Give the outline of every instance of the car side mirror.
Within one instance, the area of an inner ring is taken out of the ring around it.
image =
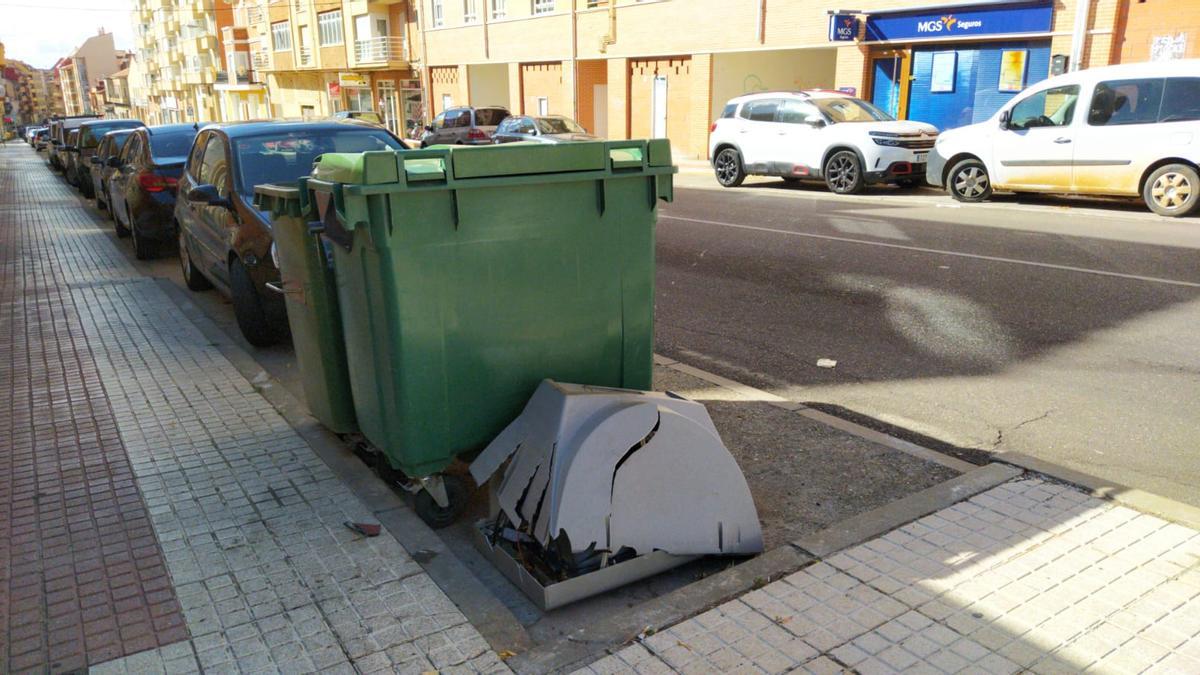
[[[432,132],[434,129],[433,125],[429,124],[431,125],[425,125],[424,128],[425,131]]]
[[[1010,111],[1006,110],[1000,114],[999,120],[999,124],[1000,128],[1004,129],[1008,129],[1011,118]]]
[[[825,120],[820,118],[808,118],[805,123],[816,129],[823,128],[826,126]]]
[[[187,200],[190,202],[226,208],[231,208],[233,204],[227,199],[220,196],[216,186],[209,184],[203,184],[192,187],[187,193]]]
[[[121,168],[122,164],[118,156],[109,156],[105,162],[105,165],[111,168]]]

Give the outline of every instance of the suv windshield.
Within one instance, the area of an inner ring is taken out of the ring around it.
[[[83,148],[94,148],[99,145],[100,140],[107,132],[119,129],[132,129],[142,126],[141,121],[115,121],[111,123],[103,124],[91,124],[81,127],[80,136],[80,146]]]
[[[384,130],[364,129],[313,129],[236,139],[234,145],[239,175],[239,190],[242,194],[251,195],[255,185],[294,181],[310,173],[315,160],[319,155],[329,152],[361,152],[379,150],[397,150],[403,147],[393,136]]]
[[[183,162],[190,150],[194,139],[197,133],[194,129],[185,131],[166,134],[160,132],[150,136],[150,143],[151,153],[156,163],[168,163]]]
[[[572,120],[565,118],[536,118],[536,124],[541,134],[587,133],[585,130]]]
[[[873,105],[860,99],[848,97],[840,97],[836,98],[816,98],[810,99],[832,123],[856,122],[894,121],[892,117]]]
[[[501,121],[509,116],[509,112],[501,108],[480,108],[475,111],[476,126],[497,126]]]

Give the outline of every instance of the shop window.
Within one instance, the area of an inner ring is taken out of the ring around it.
[[[344,42],[342,15],[341,10],[335,10],[318,14],[318,41],[320,46],[340,45]]]
[[[1088,120],[1090,126],[1115,126],[1133,124],[1149,124],[1157,121],[1162,101],[1165,80],[1162,78],[1108,81],[1097,84],[1094,90]]]
[[[272,47],[276,51],[288,51],[292,49],[292,44],[290,28],[290,21],[282,21],[271,24]]]
[[[1008,129],[1019,130],[1041,127],[1056,127],[1070,124],[1079,95],[1080,88],[1077,84],[1041,91],[1020,101],[1012,108],[1008,125]]]
[[[1158,121],[1163,122],[1194,121],[1200,119],[1200,78],[1194,77],[1188,78],[1181,77],[1177,78],[1167,78]]]

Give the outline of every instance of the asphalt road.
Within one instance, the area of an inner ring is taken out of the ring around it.
[[[958,206],[939,194],[879,189],[864,197],[838,198],[820,189],[765,181],[735,190],[712,189],[707,175],[681,173],[674,203],[663,207],[658,230],[657,351],[796,401],[824,404],[848,416],[864,416],[944,447],[989,452],[1020,452],[1200,506],[1200,218],[1162,220],[1133,205],[1040,198],[1003,198],[985,206]],[[836,368],[817,367],[818,359],[836,359]]]

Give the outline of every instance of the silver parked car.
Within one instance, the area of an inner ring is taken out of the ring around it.
[[[421,147],[440,144],[471,145],[486,145],[492,143],[492,136],[499,124],[511,114],[504,107],[457,107],[448,109],[436,116],[431,125],[427,125],[421,140]]]
[[[553,144],[569,142],[602,140],[597,136],[589,133],[575,121],[565,116],[509,116],[498,126],[493,136],[493,141],[498,144],[523,141]]]

